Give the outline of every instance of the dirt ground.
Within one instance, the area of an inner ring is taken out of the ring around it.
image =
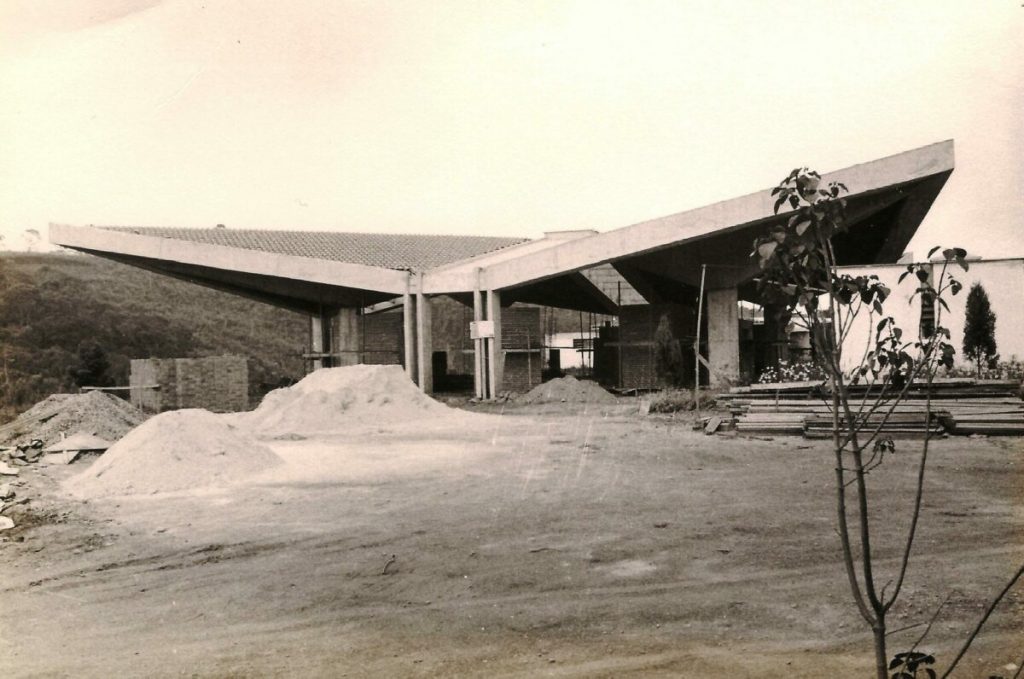
[[[19,524],[0,546],[0,665],[4,677],[623,677],[869,677],[871,641],[853,606],[840,563],[833,516],[832,463],[826,442],[705,437],[677,419],[638,416],[634,406],[562,406],[508,407],[459,429],[384,424],[332,438],[275,442],[273,447],[289,464],[231,488],[82,503],[63,494],[59,484],[83,464],[25,469],[18,493],[33,500],[9,513]],[[939,602],[947,601],[922,647],[947,659],[1024,556],[1024,442],[957,438],[934,443],[922,523],[906,588],[890,622],[893,629],[928,621]],[[915,444],[901,441],[899,452],[872,476],[881,582],[891,574],[899,547],[894,538],[908,520]],[[1013,675],[1004,668],[1024,656],[1024,586],[1019,585],[997,610],[958,676]],[[913,644],[922,626],[891,635],[892,651]]]

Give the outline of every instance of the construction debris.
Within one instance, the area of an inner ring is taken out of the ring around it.
[[[517,398],[517,402],[522,404],[561,403],[579,403],[614,404],[618,402],[616,397],[595,382],[587,380],[578,380],[570,375],[560,378],[556,378],[543,383]]]
[[[75,432],[85,432],[112,441],[116,441],[145,420],[145,415],[128,403],[112,395],[97,391],[82,394],[55,394],[41,401],[12,421],[0,427],[0,445],[23,445],[33,440],[41,441],[40,448],[58,443],[61,439]]]
[[[81,453],[90,452],[102,452],[110,448],[114,444],[97,436],[83,432],[78,432],[44,449],[47,461],[53,463],[71,464]]]
[[[938,379],[932,384],[930,415],[926,425],[926,385],[914,385],[900,404],[883,406],[878,412],[858,414],[860,421],[865,423],[866,432],[879,429],[879,435],[901,437],[922,437],[927,430],[932,435],[1024,435],[1024,403],[1019,396],[1020,386],[1016,381],[957,379]],[[786,383],[774,385],[766,384],[734,389],[719,398],[727,404],[735,422],[736,431],[746,434],[802,435],[810,438],[826,438],[832,435],[831,402],[821,384],[803,383]],[[863,386],[851,387],[851,396],[859,403],[862,399],[871,402],[872,394]]]
[[[4,516],[0,516],[0,531],[3,531],[11,529],[15,527],[14,521],[8,517]]]

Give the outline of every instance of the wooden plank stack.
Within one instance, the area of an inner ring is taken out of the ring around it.
[[[720,395],[719,400],[727,404],[736,430],[740,433],[778,435],[801,435],[811,438],[827,438],[831,436],[832,419],[827,389],[820,383],[757,384],[734,389],[728,394]],[[1024,403],[1020,396],[1020,383],[1012,380],[977,380],[962,378],[936,379],[932,386],[932,416],[926,427],[934,435],[1024,435]],[[874,424],[882,424],[880,434],[893,437],[922,437],[925,431],[926,384],[913,386],[887,419],[883,417],[891,405],[867,416],[869,428]],[[861,402],[870,403],[873,399],[868,387],[856,386],[850,389],[856,411]]]

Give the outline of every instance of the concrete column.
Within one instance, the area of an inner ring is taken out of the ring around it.
[[[786,332],[786,325],[779,320],[780,312],[784,311],[785,307],[778,305],[767,305],[763,306],[765,346],[763,352],[765,367],[772,367],[782,360],[789,361],[788,348],[788,338]]]
[[[310,317],[310,333],[311,337],[310,352],[315,354],[324,352],[324,328],[323,317],[319,314],[312,314]],[[324,362],[322,358],[313,358],[312,362],[313,371],[324,367]]]
[[[708,347],[711,385],[717,387],[724,387],[738,383],[740,376],[739,326],[737,289],[732,288],[707,291]]]
[[[432,339],[431,326],[432,320],[430,298],[419,291],[416,295],[416,325],[418,385],[423,392],[429,394],[433,392],[432,358]]]
[[[416,352],[415,333],[415,313],[413,297],[408,291],[403,296],[403,330],[404,352],[404,367],[407,375],[411,381],[416,381],[416,363],[415,356]]]
[[[488,319],[494,322],[494,337],[489,341],[488,362],[490,387],[488,397],[493,399],[500,395],[503,389],[504,353],[502,349],[501,312],[500,292],[496,290],[487,290],[487,307]]]
[[[479,399],[485,398],[485,365],[484,340],[478,339],[473,340],[474,354],[474,384],[476,397]],[[473,293],[473,321],[478,322],[484,320],[483,296],[480,290],[476,289]]]
[[[333,319],[332,326],[334,330],[333,334],[331,352],[338,354],[330,363],[335,366],[349,366],[363,363],[362,350],[362,317],[357,308],[341,308]]]

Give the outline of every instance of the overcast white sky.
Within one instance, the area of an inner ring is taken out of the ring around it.
[[[767,188],[799,164],[827,171],[949,138],[956,140],[957,169],[911,246],[920,255],[932,244],[959,245],[984,256],[1024,256],[1024,8],[1019,0],[832,2],[569,2],[421,1],[0,0],[0,234],[17,247],[26,228],[44,231],[48,223],[210,226],[539,236],[546,230],[617,227]]]

